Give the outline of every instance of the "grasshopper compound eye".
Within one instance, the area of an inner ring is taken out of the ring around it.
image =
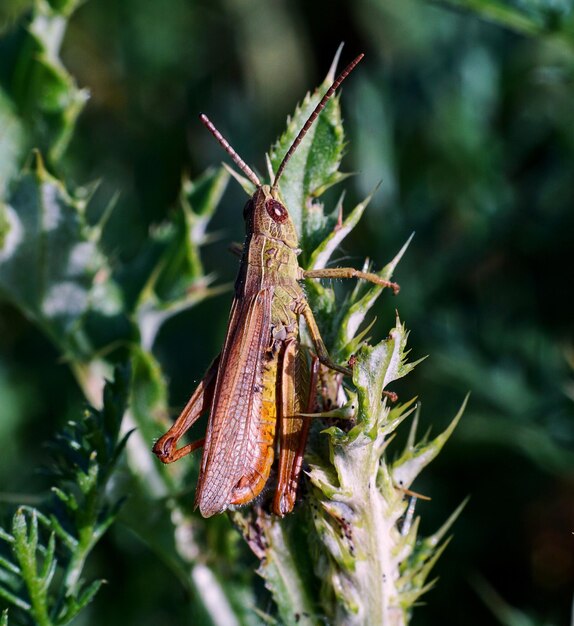
[[[275,222],[279,223],[283,223],[287,220],[289,216],[286,208],[278,200],[271,199],[266,202],[265,207],[268,214]]]

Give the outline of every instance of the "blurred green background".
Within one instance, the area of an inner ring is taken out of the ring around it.
[[[136,257],[147,242],[149,229],[175,208],[183,172],[195,177],[225,156],[197,119],[206,111],[246,161],[263,171],[263,156],[306,91],[320,84],[341,41],[345,63],[362,50],[367,56],[343,88],[342,104],[349,149],[343,169],[357,173],[348,184],[349,207],[383,181],[361,224],[340,252],[340,259],[357,267],[367,255],[379,268],[391,258],[414,230],[415,237],[395,276],[403,289],[395,300],[387,295],[378,306],[376,334],[384,337],[397,309],[409,329],[413,357],[431,356],[394,390],[404,399],[417,395],[422,403],[422,424],[438,433],[471,390],[470,406],[452,440],[415,487],[433,500],[419,503],[423,533],[433,532],[467,494],[472,498],[454,529],[454,539],[436,567],[437,585],[414,615],[414,625],[567,624],[570,618],[574,584],[574,397],[571,299],[574,235],[574,6],[569,0],[431,3],[408,0],[300,1],[91,0],[78,8],[69,22],[61,53],[65,67],[91,95],[58,169],[71,187],[101,181],[89,210],[97,217],[118,191],[121,196],[105,230],[105,249],[118,259]],[[0,487],[5,503],[43,486],[35,470],[46,456],[43,444],[66,420],[78,415],[84,399],[60,354],[42,333],[14,307],[0,303]],[[90,563],[93,573],[110,581],[90,608],[88,624],[185,624],[190,600],[178,580],[125,524],[118,524],[98,548]],[[221,344],[231,297],[228,292],[172,319],[162,330],[154,349],[170,380],[170,405],[181,406]],[[209,229],[219,237],[202,251],[207,272],[216,272],[218,284],[233,281],[237,261],[225,251],[229,241],[242,241],[243,190],[231,183]],[[13,63],[31,3],[25,0],[4,0],[0,5],[0,79],[5,89],[13,78]]]

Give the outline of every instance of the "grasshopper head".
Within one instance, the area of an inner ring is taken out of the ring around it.
[[[246,221],[248,231],[282,241],[291,248],[298,248],[298,237],[293,223],[286,207],[281,201],[277,190],[267,185],[261,185],[255,192],[244,209],[244,217]]]

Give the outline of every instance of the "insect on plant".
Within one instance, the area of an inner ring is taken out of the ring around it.
[[[362,53],[350,63],[335,80],[307,120],[285,155],[270,185],[264,185],[204,114],[200,119],[257,189],[244,207],[246,234],[224,346],[173,425],[154,445],[153,451],[163,463],[172,463],[203,445],[203,450],[195,503],[204,517],[212,516],[230,507],[249,503],[260,494],[269,478],[276,451],[279,455],[277,484],[272,505],[275,514],[282,516],[293,510],[309,425],[307,414],[312,411],[315,399],[318,363],[348,376],[352,370],[331,361],[300,282],[305,279],[322,278],[360,278],[398,291],[398,285],[384,280],[375,274],[348,268],[305,270],[298,265],[299,243],[294,224],[282,200],[278,184],[287,164],[307,132],[338,87],[362,59]],[[178,448],[178,441],[206,410],[209,416],[205,438]],[[304,318],[316,355],[309,370],[306,353],[299,345],[299,316]]]

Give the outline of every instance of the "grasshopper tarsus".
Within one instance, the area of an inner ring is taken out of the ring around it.
[[[402,492],[406,495],[412,498],[419,499],[426,501],[431,501],[432,499],[431,497],[417,492],[399,485],[393,485],[397,490]]]
[[[163,464],[168,464],[172,463],[189,454],[195,450],[203,446],[205,442],[205,438],[196,441],[176,450],[177,440],[174,436],[164,436],[157,441],[152,450]]]
[[[390,402],[394,404],[398,401],[398,397],[397,393],[391,391],[387,391],[385,390],[383,392],[382,390],[382,395],[383,399],[384,397],[388,398]]]
[[[318,358],[322,365],[326,366],[328,368],[344,375],[352,377],[353,372],[350,368],[337,364],[328,357],[317,355]]]

